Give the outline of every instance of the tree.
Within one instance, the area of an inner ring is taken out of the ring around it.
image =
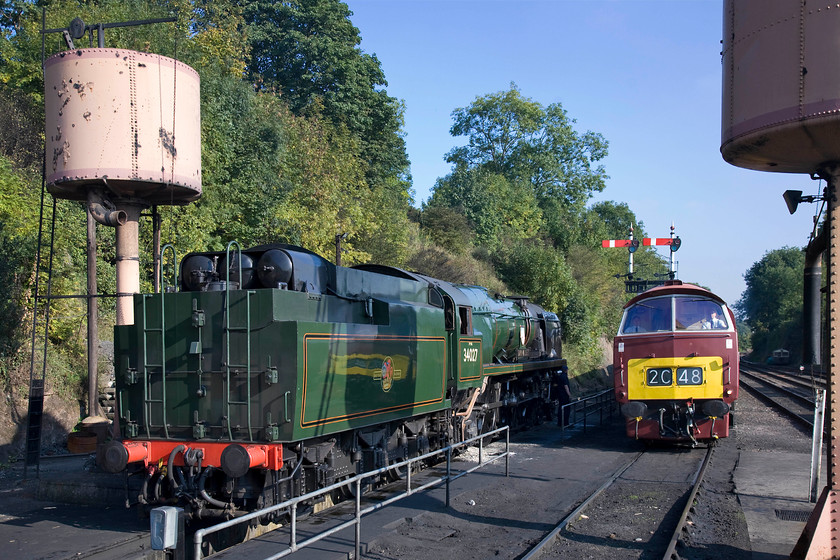
[[[335,0],[296,0],[285,2],[250,0],[243,3],[251,54],[247,77],[260,89],[278,92],[296,115],[303,115],[315,105],[321,105],[323,116],[336,126],[343,125],[360,140],[363,154],[369,165],[368,174],[369,180],[398,175],[407,180],[408,162],[401,133],[403,106],[383,90],[387,83],[378,58],[361,52],[359,30],[349,21],[352,14],[347,5]]]
[[[465,216],[472,226],[479,244],[487,246],[492,250],[505,240],[516,240],[534,237],[542,218],[540,210],[528,185],[510,181],[503,175],[482,169],[473,169],[458,167],[449,176],[438,180],[432,196],[426,205],[427,209],[446,207],[454,209]]]
[[[644,225],[626,203],[618,203],[614,201],[603,201],[595,204],[588,211],[590,223],[597,224],[602,227],[592,227],[595,235],[592,239],[596,242],[599,238],[606,239],[626,239],[632,227],[635,239],[645,238]]]
[[[571,301],[571,295],[576,289],[574,278],[564,258],[551,247],[542,242],[527,240],[512,245],[498,252],[494,258],[495,267],[501,279],[516,293],[527,295],[539,305],[562,316]],[[575,329],[572,323],[564,322],[564,334],[576,341]]]
[[[616,275],[622,273],[620,255],[607,255],[600,251],[601,236],[635,218],[626,206],[605,202],[588,211],[585,203],[604,187],[607,176],[599,161],[606,156],[608,143],[599,133],[578,133],[560,102],[545,106],[522,95],[514,83],[509,90],[476,97],[469,106],[453,110],[452,136],[465,137],[467,142],[448,151],[445,159],[454,166],[449,174],[438,180],[422,213],[440,213],[443,207],[466,218],[474,233],[475,243],[494,266],[497,274],[513,291],[531,296],[536,302],[560,315],[566,340],[581,359],[576,362],[593,366],[601,362],[598,338],[613,333],[624,295]]]
[[[454,254],[465,254],[473,247],[473,232],[467,219],[463,214],[448,206],[431,206],[426,208],[421,217],[421,229],[436,245]]]
[[[402,130],[404,108],[401,102],[389,96],[384,89],[387,83],[378,58],[361,52],[359,30],[349,21],[352,13],[346,5],[336,0],[295,0],[284,2],[264,0],[248,0],[242,4],[251,56],[246,76],[260,91],[277,93],[296,116],[324,119],[336,132],[345,131],[357,144],[357,158],[361,161],[367,192],[357,193],[359,201],[377,209],[376,223],[350,231],[357,247],[374,261],[400,264],[405,258],[407,214],[411,200],[409,166]],[[352,184],[347,188],[356,193]]]
[[[799,355],[802,341],[803,274],[805,257],[803,251],[797,248],[785,247],[767,253],[744,274],[746,288],[741,298],[735,305],[741,319],[747,323],[752,331],[751,339],[754,356],[760,359],[765,357],[776,348],[783,347],[790,350],[792,357]]]
[[[603,166],[595,163],[607,156],[608,143],[602,135],[588,131],[581,135],[573,129],[574,119],[570,119],[560,103],[551,104],[546,107],[522,95],[516,85],[512,83],[510,90],[477,97],[470,106],[453,111],[454,124],[449,132],[454,136],[467,136],[468,144],[451,150],[445,158],[456,167],[479,168],[502,175],[513,182],[521,180],[530,184],[534,195],[542,207],[545,201],[558,201],[562,207],[573,208],[580,212],[593,193],[604,189],[607,176]]]

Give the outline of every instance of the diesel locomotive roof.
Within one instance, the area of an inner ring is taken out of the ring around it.
[[[691,295],[713,299],[723,305],[727,305],[724,300],[710,291],[697,285],[683,283],[678,280],[672,280],[661,286],[656,287],[646,291],[636,296],[630,300],[624,305],[624,310],[642,300],[657,297],[673,295]]]

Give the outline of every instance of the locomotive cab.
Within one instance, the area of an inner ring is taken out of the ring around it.
[[[626,304],[614,346],[614,377],[616,398],[626,419],[627,435],[639,439],[687,440],[693,442],[728,437],[732,406],[738,395],[738,350],[734,316],[722,300],[705,289],[673,280],[666,285],[647,291]]]

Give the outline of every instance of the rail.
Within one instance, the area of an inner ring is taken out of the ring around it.
[[[569,514],[561,520],[559,524],[551,531],[536,545],[522,557],[522,560],[534,560],[541,557],[544,551],[548,549],[557,539],[561,532],[583,511],[599,496],[606,490],[612,486],[622,475],[642,457],[645,452],[641,451],[634,455],[630,461],[620,467],[610,476],[608,480],[592,493]]]
[[[605,410],[606,409],[609,416],[609,420],[612,421],[613,415],[617,408],[613,389],[608,389],[566,404],[561,407],[561,418],[570,418],[568,423],[560,422],[561,428],[561,435],[565,435],[565,430],[578,425],[582,425],[583,432],[586,433],[589,417],[598,414],[598,426],[603,425]]]
[[[198,530],[193,537],[194,552],[193,560],[203,559],[202,545],[206,536],[239,524],[248,522],[281,510],[290,509],[290,542],[289,547],[264,560],[275,560],[289,555],[300,549],[315,543],[349,527],[355,526],[355,558],[359,558],[361,549],[361,517],[416,493],[446,483],[446,507],[450,507],[450,482],[451,482],[501,458],[505,458],[505,477],[509,476],[510,438],[509,426],[505,426],[497,429],[429,453],[372,471],[366,472],[324,488],[213,526]],[[297,542],[297,506],[300,502],[307,501],[351,485],[354,485],[355,507],[353,519],[340,524],[313,536],[301,542]],[[366,479],[405,467],[405,491],[362,509],[361,505],[362,485]],[[446,475],[432,480],[415,488],[411,487],[412,464],[443,454],[446,456]],[[478,440],[478,464],[453,476],[451,462],[453,450],[464,447]],[[484,458],[484,439],[505,431],[505,452]]]

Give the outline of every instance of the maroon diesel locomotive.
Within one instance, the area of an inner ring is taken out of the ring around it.
[[[739,384],[739,366],[738,343],[734,315],[721,298],[701,287],[672,280],[632,298],[625,306],[618,333],[614,340],[614,376],[615,396],[626,419],[626,434],[637,439],[683,441],[694,443],[711,441],[728,436],[732,420],[732,407],[738,396]]]

